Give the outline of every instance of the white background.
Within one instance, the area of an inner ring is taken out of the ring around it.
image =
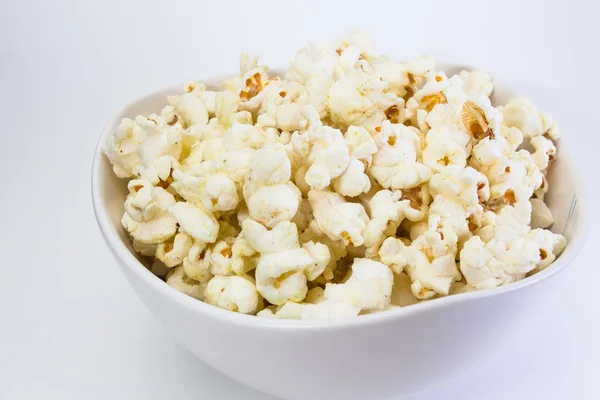
[[[367,30],[384,51],[401,60],[428,52],[442,59],[480,66],[527,95],[562,123],[564,137],[587,184],[589,197],[600,196],[598,172],[600,141],[600,24],[597,20],[598,10],[593,1],[489,1],[343,2],[218,2],[136,1],[66,2],[0,1],[0,255],[0,399],[58,398],[95,399],[274,399],[244,387],[215,372],[173,342],[135,296],[112,260],[95,224],[90,199],[90,168],[96,140],[105,121],[126,103],[140,95],[178,82],[236,70],[240,51],[258,53],[270,66],[284,66],[298,48],[309,39],[332,39],[355,27]],[[517,399],[600,398],[600,322],[598,243],[600,236],[595,212],[588,244],[577,261],[558,277],[526,326],[508,327],[504,343],[465,377],[440,386],[428,387],[408,398]]]

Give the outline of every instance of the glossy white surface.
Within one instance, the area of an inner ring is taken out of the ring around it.
[[[334,37],[350,27],[361,26],[373,32],[381,48],[399,58],[411,57],[426,49],[442,58],[482,66],[529,96],[561,121],[567,142],[592,197],[600,196],[595,170],[599,140],[593,117],[600,114],[596,96],[600,86],[591,73],[600,67],[599,30],[593,19],[597,12],[592,2],[543,3],[483,5],[477,1],[478,20],[463,1],[433,5],[426,1],[406,11],[389,5],[365,9],[363,1],[346,9],[327,5],[269,6],[239,4],[238,10],[224,3],[211,9],[202,4],[177,5],[182,14],[169,13],[166,4],[103,2],[94,6],[74,3],[64,6],[17,1],[0,5],[0,112],[3,122],[0,173],[5,190],[0,200],[3,219],[0,225],[4,273],[0,285],[0,308],[5,322],[0,332],[0,398],[161,398],[272,399],[235,383],[205,366],[172,341],[140,303],[116,267],[99,234],[92,215],[89,185],[90,162],[99,130],[118,109],[138,95],[185,79],[234,70],[238,51],[249,49],[265,55],[265,61],[280,66],[306,38]],[[592,228],[587,246],[575,264],[550,281],[549,295],[533,298],[528,318],[501,336],[491,356],[481,360],[466,376],[432,386],[405,398],[533,398],[600,397],[595,378],[600,370],[597,283],[600,273],[594,245],[598,243],[597,212],[592,211]],[[279,13],[287,15],[283,26],[294,25],[295,29],[276,28],[259,22]],[[209,12],[233,20],[234,30],[217,30],[222,21],[204,16]],[[402,40],[396,40],[384,22],[402,20]],[[159,54],[178,55],[183,62],[160,58]],[[453,21],[460,16],[471,23],[456,26]],[[458,342],[454,350],[460,355],[465,344]],[[189,23],[190,16],[195,16],[203,23]],[[501,27],[497,30],[489,29],[490,22]],[[335,14],[335,25],[326,22]]]

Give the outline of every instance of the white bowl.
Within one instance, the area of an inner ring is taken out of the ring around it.
[[[552,230],[566,236],[568,244],[561,256],[547,269],[526,279],[503,287],[442,298],[396,310],[335,321],[301,321],[268,319],[234,313],[209,305],[176,291],[150,272],[140,263],[120,223],[126,192],[126,182],[116,177],[101,149],[122,118],[159,111],[166,102],[165,96],[179,92],[180,87],[174,87],[140,98],[127,106],[106,125],[97,146],[92,173],[92,195],[97,221],[107,244],[121,269],[145,305],[164,325],[174,338],[200,359],[230,377],[263,392],[290,399],[372,399],[405,393],[434,384],[474,363],[492,349],[495,341],[528,314],[528,303],[543,298],[548,279],[573,261],[583,246],[589,226],[589,219],[580,181],[564,145],[558,143],[558,157],[550,172],[548,202],[556,220]],[[495,104],[502,104],[515,95],[497,83],[492,99]],[[226,77],[217,77],[203,82],[217,85]],[[444,68],[451,73],[460,67]]]

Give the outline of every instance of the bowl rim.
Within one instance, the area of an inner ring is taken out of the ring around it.
[[[123,242],[113,227],[101,195],[101,171],[104,143],[120,121],[122,111],[151,98],[180,92],[183,85],[177,85],[149,93],[131,101],[123,107],[105,125],[95,147],[91,175],[91,187],[93,208],[97,222],[103,237],[110,250],[120,261],[120,267],[125,268],[160,296],[168,297],[172,301],[192,311],[222,322],[246,327],[288,329],[346,329],[386,323],[435,309],[505,294],[537,284],[561,271],[577,257],[586,242],[590,227],[589,210],[585,188],[578,173],[572,177],[576,191],[581,223],[578,226],[579,235],[575,235],[575,240],[568,243],[558,259],[542,271],[519,281],[498,287],[437,298],[432,301],[423,302],[412,305],[364,315],[358,317],[324,320],[306,320],[267,318],[233,312],[211,305],[180,292],[168,285],[140,263]],[[571,170],[577,171],[562,139],[560,144],[561,160],[570,166]],[[220,74],[202,80],[209,88],[216,86],[211,82],[220,82],[233,76]],[[461,64],[438,63],[438,66],[455,69],[471,69]],[[273,69],[269,72],[277,76],[283,74],[284,69]],[[494,86],[503,86],[494,80]]]

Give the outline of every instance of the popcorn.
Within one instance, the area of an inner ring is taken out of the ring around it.
[[[236,261],[242,261],[238,259],[233,258],[232,246],[235,238],[231,236],[227,236],[216,242],[210,248],[210,252],[208,255],[212,275],[219,275],[226,276],[235,274],[232,264]]]
[[[243,235],[239,235],[234,242],[232,248],[232,257],[234,261],[231,266],[231,270],[238,275],[249,272],[255,268],[258,261],[258,254],[248,243],[248,242]]]
[[[495,242],[488,246],[478,236],[474,236],[465,243],[460,254],[460,269],[468,283],[472,287],[476,289],[483,289],[497,286],[515,281],[523,277],[526,272],[522,272],[518,273],[514,276],[506,271],[501,260],[497,260],[494,256],[499,246],[495,246]],[[522,269],[528,272],[534,268],[539,259],[539,255],[536,257],[531,246],[527,247],[528,262],[528,266]]]
[[[268,227],[273,227],[280,222],[292,219],[296,213],[298,209],[301,194],[298,188],[290,182],[287,183],[268,186],[263,186],[247,199],[247,205],[251,218],[262,223]]]
[[[232,126],[223,133],[223,142],[224,148],[228,151],[233,151],[243,149],[258,149],[276,140],[277,136],[268,135],[271,131],[264,130],[250,124],[243,124],[235,121]]]
[[[137,196],[136,190],[139,186],[135,184],[130,187],[130,193],[126,201],[129,205],[121,220],[121,224],[134,239],[140,242],[151,244],[157,244],[165,241],[175,234],[177,227],[177,222],[169,213],[168,208],[176,202],[174,196],[160,187],[146,188],[145,192],[151,191],[150,202],[145,202],[148,198],[146,194],[142,194],[142,200],[136,200]],[[141,221],[136,220],[128,213],[130,212]],[[141,203],[145,211],[138,207]],[[143,218],[153,215],[145,221]]]
[[[418,303],[419,301],[412,292],[411,287],[412,283],[409,277],[404,273],[394,273],[394,283],[392,292],[391,297],[391,305],[403,307],[412,305]]]
[[[433,175],[429,185],[430,191],[434,198],[429,208],[430,212],[430,223],[434,215],[438,224],[451,228],[461,242],[469,238],[472,232],[479,228],[483,210],[481,203],[487,201],[490,196],[489,184],[486,176],[470,167],[463,169],[457,166],[450,166]]]
[[[508,147],[508,151],[512,152],[516,151],[523,141],[523,134],[518,128],[512,127],[508,127],[503,124],[500,127],[499,135],[506,143]]]
[[[168,125],[163,118],[152,113],[149,117],[137,116],[135,120],[135,125],[139,128],[137,136],[140,142],[136,152],[139,157],[140,165],[137,169],[147,168],[152,166],[158,159],[164,156],[170,156],[178,160],[181,154],[183,139],[183,132],[180,124]]]
[[[393,283],[393,275],[391,270],[384,264],[374,261],[366,259],[355,259],[352,268],[352,274],[347,282],[340,284],[327,284],[324,294],[326,301],[340,301],[349,303],[363,310],[384,310],[390,303],[390,299]]]
[[[238,276],[214,276],[208,283],[204,292],[205,302],[230,311],[246,314],[256,314],[262,303],[262,301],[251,278]]]
[[[369,219],[362,205],[359,204],[346,202],[343,196],[333,192],[312,190],[309,193],[309,201],[313,211],[315,220],[320,230],[332,240],[342,240],[346,245],[359,246],[363,244],[364,240],[362,233]]]
[[[213,215],[190,203],[186,202],[177,202],[177,203],[169,207],[169,212],[180,226],[182,230],[186,232],[195,239],[207,243],[214,243],[217,237],[219,227],[219,223]]]
[[[306,231],[313,219],[312,210],[310,204],[308,200],[303,198],[300,202],[298,210],[294,218],[290,221],[295,224],[299,232],[302,233]]]
[[[175,96],[168,96],[167,99],[182,123],[183,127],[187,128],[193,125],[206,125],[209,118],[208,111],[204,103],[195,92],[191,92]]]
[[[137,151],[140,144],[139,134],[139,128],[135,125],[134,121],[128,118],[124,118],[118,126],[116,132],[109,136],[104,152],[111,163],[116,176],[120,178],[129,178],[135,175],[134,171],[140,164],[140,160]]]
[[[268,232],[263,226],[252,220],[248,219],[243,222],[243,234],[253,248],[261,253],[256,270],[257,286],[260,293],[270,302],[274,304],[281,304],[287,301],[301,301],[307,293],[307,280],[312,281],[322,274],[325,268],[329,264],[331,256],[329,248],[321,243],[309,241],[299,246],[297,230],[295,224],[285,221],[281,222]]]
[[[339,301],[331,301],[327,300],[317,304],[308,304],[303,309],[300,318],[306,320],[325,320],[347,318],[357,316],[361,309],[349,303]]]
[[[216,159],[228,150],[225,148],[223,139],[218,132],[217,135],[219,136],[209,137],[213,135],[205,135],[203,141],[199,143],[195,143],[194,145],[197,149],[194,149],[197,153],[202,155],[203,161],[208,161]]]
[[[539,112],[537,108],[530,100],[522,98],[514,98],[507,103],[504,107],[500,107],[503,117],[504,125],[517,128],[521,131],[526,138],[531,138],[546,134],[552,135],[552,139],[558,139],[559,135],[557,131],[559,129],[553,123],[552,119],[545,115]]]
[[[124,206],[127,214],[134,220],[138,222],[147,222],[156,216],[161,210],[155,189],[149,182],[143,180],[133,179],[128,184],[129,194],[126,199]]]
[[[528,237],[536,240],[538,244],[540,260],[537,264],[535,269],[538,271],[542,270],[549,266],[564,249],[566,245],[566,240],[561,234],[555,234],[548,230],[542,229],[534,229],[528,232]]]
[[[480,230],[479,236],[474,236],[465,243],[460,255],[460,267],[467,281],[468,285],[477,289],[492,287],[522,279],[528,273],[536,268],[543,269],[546,265],[545,260],[553,261],[556,254],[560,253],[564,247],[565,242],[563,237],[541,229],[530,230],[528,225],[531,212],[531,204],[527,202],[521,202],[511,206],[504,206],[497,215],[488,211],[484,216],[484,226]]]
[[[180,170],[175,170],[173,173],[173,180],[172,187],[182,198],[210,212],[219,211],[228,211],[236,208],[240,200],[235,182],[227,175],[222,173],[218,173],[203,177],[197,177],[186,173]]]
[[[268,227],[274,227],[278,222],[291,220],[298,210],[301,192],[294,184],[289,181],[291,177],[291,164],[285,151],[280,147],[271,147],[256,151],[250,159],[248,176],[244,185],[244,194],[250,217]]]
[[[414,295],[419,299],[430,298],[433,292],[443,295],[447,295],[453,280],[459,281],[461,276],[456,265],[455,258],[456,250],[453,245],[454,240],[447,233],[444,235],[438,233],[426,232],[411,244],[409,255],[409,261],[407,265],[407,272],[413,282],[411,289]]]
[[[547,169],[551,161],[553,161],[556,155],[556,148],[552,141],[543,136],[536,136],[530,139],[530,144],[534,147],[535,151],[531,156],[533,160],[539,169],[543,170]]]
[[[305,270],[305,273],[309,281],[313,281],[322,274],[329,263],[331,258],[331,254],[329,248],[325,245],[321,243],[317,242],[310,241],[303,244],[302,247],[309,255],[313,261],[313,264],[309,265]]]
[[[543,201],[544,197],[547,192],[549,188],[548,182],[546,177],[543,173],[542,176],[542,181],[539,187],[536,189],[534,191],[533,197],[539,199]]]
[[[191,236],[184,232],[179,232],[174,237],[172,241],[169,241],[158,244],[155,255],[157,259],[163,262],[167,268],[172,268],[181,264],[192,246],[193,240]]]
[[[263,310],[259,311],[256,315],[257,317],[270,318],[276,318],[275,313],[274,313],[272,308],[264,308]]]
[[[433,58],[428,56],[424,56],[404,63],[395,62],[383,57],[373,61],[373,72],[388,84],[388,90],[396,94],[401,97],[411,97],[415,92],[418,85],[429,71],[433,70],[435,62]]]
[[[314,287],[308,291],[306,296],[304,300],[305,303],[313,304],[317,304],[322,302],[325,301],[324,296],[324,289],[320,287]]]
[[[173,269],[171,273],[167,275],[166,282],[168,285],[183,293],[187,295],[195,298],[199,300],[204,300],[205,296],[204,295],[206,284],[195,280],[187,276],[184,271],[183,267],[178,267]]]
[[[289,319],[297,319],[310,320],[339,319],[357,316],[361,309],[349,303],[340,301],[324,301],[317,304],[294,303],[290,302],[286,303],[278,309],[274,316],[278,318]]]
[[[499,233],[503,233],[507,228],[518,234],[523,234],[528,233],[531,215],[531,203],[527,202],[518,202],[511,206],[504,206],[496,213],[489,211],[485,212],[482,218],[482,226],[477,234],[486,242],[497,237]]]
[[[280,147],[273,146],[264,148],[254,152],[250,161],[248,182],[257,185],[272,185],[284,183],[290,180],[291,176],[291,164],[285,151]]]
[[[411,289],[414,295],[419,299],[429,299],[437,294],[448,295],[452,281],[461,279],[455,262],[456,246],[456,236],[451,229],[445,229],[441,232],[428,230],[407,246],[399,239],[389,238],[385,240],[380,250],[383,262],[389,262],[391,267],[396,271],[406,270],[412,282]]]
[[[333,186],[335,191],[345,196],[351,197],[355,197],[370,190],[371,186],[371,180],[366,173],[372,162],[372,154],[376,153],[378,148],[375,142],[367,130],[361,127],[351,126],[344,135],[346,145],[350,151],[350,160],[346,169],[341,175],[333,180]]]
[[[209,162],[202,163],[190,171],[192,174],[200,176],[212,173],[224,173],[238,185],[242,185],[248,176],[250,161],[254,151],[250,149],[242,149],[239,150],[227,152],[221,155]]]
[[[132,246],[136,252],[143,256],[150,257],[150,256],[154,257],[156,253],[157,248],[157,244],[150,244],[138,241],[139,240],[133,239],[132,242]]]
[[[304,179],[311,188],[322,189],[330,185],[331,179],[335,178],[342,174],[346,168],[350,160],[348,147],[340,130],[321,125],[320,121],[316,123],[311,122],[307,131],[302,135],[297,135],[292,137],[292,146],[297,157],[307,158],[303,161],[308,167]],[[315,109],[309,106],[304,111],[310,121],[318,120]]]
[[[281,319],[300,319],[303,311],[305,307],[305,304],[292,302],[287,302],[279,307],[278,307],[275,313],[275,317]]]
[[[355,197],[370,190],[371,184],[369,177],[365,172],[365,164],[360,160],[352,157],[345,171],[338,177],[333,180],[333,187],[336,192],[348,197]]]
[[[420,139],[415,129],[401,125],[393,124],[388,125],[391,132],[386,144],[385,143],[373,157],[373,164],[371,167],[370,172],[377,182],[387,189],[408,189],[413,188],[428,180],[431,176],[431,172],[430,168],[419,162],[417,158],[420,146]]]
[[[323,43],[309,43],[299,50],[291,64],[286,76],[287,80],[297,82],[304,85],[311,77],[320,76],[327,76],[332,77],[337,63],[337,59],[335,49],[327,44]]]
[[[444,168],[451,165],[460,167],[464,167],[466,165],[467,155],[464,148],[454,142],[447,140],[441,140],[428,144],[423,153],[423,163],[429,167],[434,171],[439,172]]]
[[[437,73],[433,71],[425,74],[426,84],[413,95],[407,102],[407,108],[417,108],[424,109],[429,112],[438,104],[447,104],[447,98],[443,91],[449,86],[449,81],[444,73]]]
[[[140,168],[136,170],[140,175],[141,178],[149,182],[154,186],[159,186],[165,188],[165,189],[169,187],[173,180],[172,174],[174,170],[181,168],[179,162],[171,156],[164,156],[157,159],[152,165],[147,168]]]
[[[277,107],[275,114],[276,127],[285,131],[293,131],[303,129],[306,125],[306,121],[301,112],[302,108],[301,105],[294,103],[290,104],[283,104]]]
[[[303,271],[314,263],[308,252],[302,248],[286,250],[275,253],[268,253],[262,254],[256,268],[256,285],[259,292],[266,300],[273,304],[281,305],[288,301],[299,302],[303,300],[308,290],[307,283],[307,278]]]
[[[350,126],[344,135],[345,142],[350,151],[350,155],[354,158],[361,160],[364,159],[369,159],[368,157],[377,152],[378,147],[373,138],[365,128],[354,126]]]
[[[349,32],[342,40],[340,40],[334,43],[334,47],[338,50],[342,50],[342,53],[350,48],[355,49],[356,53],[355,57],[358,59],[363,58],[367,60],[370,60],[378,56],[374,44],[365,33],[359,30]]]
[[[270,80],[266,72],[263,68],[258,67],[247,72],[242,78],[243,85],[239,92],[240,102],[240,108],[253,112],[257,111],[260,106],[266,92],[267,91],[263,91],[265,84]]]
[[[489,75],[481,71],[463,71],[450,75],[436,67],[434,57],[426,56],[400,63],[378,53],[374,45],[361,32],[354,32],[334,43],[309,43],[296,54],[285,77],[271,76],[255,55],[242,54],[238,75],[223,82],[223,91],[209,91],[203,83],[187,82],[182,93],[169,97],[160,113],[124,118],[105,143],[104,151],[117,177],[129,179],[121,224],[130,237],[133,249],[151,272],[177,290],[223,309],[267,318],[312,320],[345,318],[403,307],[437,298],[513,283],[549,267],[566,247],[565,237],[547,230],[555,221],[543,198],[549,189],[547,176],[557,155],[558,124],[527,99],[516,98],[499,107],[489,99],[495,87]]]
[[[276,253],[285,250],[299,247],[298,234],[297,228],[295,224],[288,221],[282,221],[269,230],[261,224],[251,219],[245,219],[242,224],[242,231],[245,239],[249,246],[259,253]]]
[[[543,174],[534,161],[531,154],[526,150],[506,153],[503,149],[502,142],[496,139],[492,140],[485,138],[474,147],[470,164],[488,177],[490,185],[490,200],[487,204],[492,207],[499,205],[512,204],[516,202],[526,201],[533,195],[533,191],[541,187],[543,180]]]
[[[483,71],[478,70],[474,71],[461,71],[458,75],[464,83],[463,88],[468,97],[472,98],[489,97],[494,89],[494,86],[489,75]]]
[[[376,193],[369,202],[369,207],[371,219],[367,224],[364,233],[364,245],[368,247],[377,247],[385,238],[385,234],[386,230],[391,229],[394,233],[405,217],[415,221],[425,218],[427,205],[422,203],[428,196],[427,190],[421,193],[421,188],[402,191],[396,191],[382,190]]]
[[[299,238],[301,245],[312,241],[321,243],[327,246],[329,249],[331,257],[329,268],[333,270],[338,267],[337,263],[348,254],[348,249],[342,240],[332,240],[320,230],[315,220],[313,220]],[[327,267],[324,273],[324,275],[327,271]]]
[[[379,251],[380,261],[387,266],[396,274],[401,274],[408,261],[406,253],[406,245],[401,239],[387,238],[383,243]]]
[[[492,106],[488,97],[469,98],[463,88],[463,82],[457,75],[448,80],[449,85],[442,91],[446,102],[439,101],[430,111],[426,118],[427,124],[432,128],[438,128],[444,126],[454,129],[459,129],[469,134],[475,143],[485,138],[496,138],[499,134],[502,119],[502,115],[497,109]]]
[[[309,78],[306,82],[305,87],[309,104],[313,106],[317,111],[320,117],[323,118],[327,116],[329,112],[328,107],[329,92],[333,83],[333,79],[326,75],[317,75]]]
[[[338,141],[338,143],[325,141],[324,143],[319,142],[314,145],[311,154],[311,158],[314,157],[314,161],[308,169],[304,178],[307,184],[314,189],[322,189],[328,186],[333,178],[340,176],[347,168],[349,161],[348,148],[344,145],[342,141]]]
[[[528,201],[530,201],[532,210],[531,215],[531,225],[530,223],[532,229],[541,228],[548,228],[554,223],[554,219],[552,214],[550,210],[546,204],[541,199],[533,198]]]
[[[377,78],[359,70],[345,76],[333,83],[330,90],[328,105],[331,119],[335,123],[341,126],[360,125],[375,113],[378,104],[382,98],[382,92],[385,88],[385,83]]]
[[[265,89],[261,107],[257,113],[256,126],[276,128],[282,131],[287,131],[304,130],[307,123],[306,119],[302,112],[303,107],[309,103],[309,97],[303,85],[293,82],[283,82],[277,79],[270,82],[268,88]]]
[[[183,269],[186,275],[197,281],[207,283],[212,276],[210,265],[209,263],[211,250],[207,248],[207,244],[199,241],[195,241],[189,250],[187,255],[183,261]]]

